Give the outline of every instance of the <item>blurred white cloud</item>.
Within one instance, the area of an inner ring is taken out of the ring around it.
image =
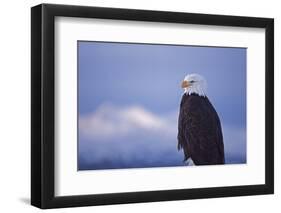
[[[177,126],[177,115],[173,112],[168,114],[164,116],[157,115],[147,110],[141,106],[136,105],[132,106],[124,107],[120,107],[108,103],[100,105],[94,112],[89,114],[79,117],[79,130],[84,136],[92,138],[109,138],[129,135],[139,131],[143,131],[153,133],[167,134],[176,136]]]

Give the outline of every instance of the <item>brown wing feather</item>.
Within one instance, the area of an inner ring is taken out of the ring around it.
[[[224,164],[224,150],[223,139],[220,121],[218,116],[215,110],[212,105],[209,101],[207,97],[201,97],[197,95],[184,95],[181,102],[179,118],[178,125],[178,148],[183,149],[185,157],[184,160],[185,160],[191,157],[193,161],[196,165],[205,165],[220,164]]]

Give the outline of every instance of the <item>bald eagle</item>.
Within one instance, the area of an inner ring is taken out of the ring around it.
[[[216,111],[206,95],[206,82],[204,78],[197,74],[190,74],[185,77],[181,87],[185,90],[180,104],[180,109],[178,121],[178,150],[183,149],[184,155],[184,161],[189,165],[208,165],[223,164],[225,163],[223,137],[220,120]]]

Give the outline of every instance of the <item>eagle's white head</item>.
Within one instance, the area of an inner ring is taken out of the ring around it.
[[[184,90],[185,93],[190,95],[190,94],[194,93],[199,95],[200,96],[206,96],[206,93],[207,85],[206,81],[201,75],[197,74],[188,74],[190,75],[186,75],[181,85],[181,86]]]

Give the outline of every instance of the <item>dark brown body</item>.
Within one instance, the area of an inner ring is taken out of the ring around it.
[[[224,150],[223,138],[220,120],[216,111],[212,105],[207,97],[200,96],[195,94],[187,95],[189,94],[184,94],[182,98],[180,106],[180,110],[178,122],[178,149],[183,149],[185,157],[184,160],[187,160],[190,156],[193,161],[195,165],[208,165],[223,164],[225,163]]]

